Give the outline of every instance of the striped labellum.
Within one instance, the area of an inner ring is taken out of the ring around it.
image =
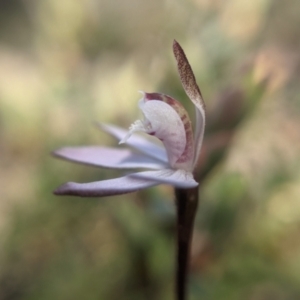
[[[143,93],[143,97],[140,101],[139,106],[144,115],[144,119],[134,122],[129,129],[129,133],[122,139],[120,143],[126,142],[126,141],[135,131],[141,131],[154,136],[161,140],[166,150],[170,166],[175,169],[182,169],[187,171],[191,171],[193,166],[194,148],[194,140],[191,122],[187,112],[180,102],[171,97],[170,96],[158,93]]]

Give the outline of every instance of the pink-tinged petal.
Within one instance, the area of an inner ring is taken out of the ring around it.
[[[183,152],[173,167],[177,169],[191,170],[193,169],[194,149],[194,140],[192,126],[188,113],[180,102],[170,96],[160,93],[144,93],[144,102],[149,101],[156,100],[165,102],[169,105],[176,111],[180,118],[182,122],[184,127],[186,144]]]
[[[179,115],[174,108],[173,108],[168,104],[162,101],[156,100],[147,101],[145,102],[142,100],[140,103],[140,107],[145,117],[147,125],[147,133],[151,134],[161,140],[164,145],[167,152],[168,158],[170,164],[172,168],[177,168],[176,162],[177,163],[184,151],[186,146],[186,135],[184,125]]]
[[[146,188],[154,186],[158,184],[157,182],[139,178],[134,178],[127,176],[113,179],[87,183],[81,183],[69,182],[57,188],[54,192],[55,195],[68,195],[84,197],[101,197],[117,195],[129,193],[137,191]]]
[[[181,188],[190,188],[198,186],[198,184],[194,179],[192,173],[187,171],[183,170],[163,169],[165,170],[150,171],[140,172],[128,175],[134,178],[148,179],[149,180],[157,181],[157,183],[162,183],[169,184],[176,187]]]
[[[126,143],[129,146],[143,153],[160,161],[164,163],[168,163],[168,160],[166,152],[164,148],[150,141],[146,138],[142,136],[134,133]],[[121,140],[127,135],[127,130],[124,130],[124,129],[114,125],[100,123],[96,123],[102,130],[110,134],[116,138],[116,139]]]
[[[204,134],[205,122],[205,105],[199,88],[196,82],[195,76],[183,50],[176,40],[174,40],[173,45],[173,50],[177,63],[178,70],[183,87],[187,95],[196,107],[196,113],[195,136],[195,144],[194,165],[196,164],[199,156],[202,144]]]
[[[106,168],[123,169],[143,168],[156,169],[160,169],[165,167],[166,165],[158,161],[146,156],[142,154],[136,153],[129,149],[119,149],[107,147],[95,146],[89,146],[87,147],[67,147],[59,149],[53,152],[55,156],[72,161]]]

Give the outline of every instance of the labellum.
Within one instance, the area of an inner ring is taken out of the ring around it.
[[[124,143],[134,132],[140,131],[156,137],[161,140],[166,150],[170,166],[175,169],[180,169],[188,171],[192,171],[193,166],[194,148],[194,142],[191,122],[187,112],[180,102],[171,97],[170,96],[158,93],[143,93],[143,98],[139,101],[139,106],[144,116],[144,120],[138,120],[131,125],[129,129],[129,133],[122,139],[120,143]]]

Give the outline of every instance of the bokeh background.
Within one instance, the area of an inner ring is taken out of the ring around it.
[[[300,20],[300,2],[296,0],[285,1],[275,0],[189,0],[185,1],[97,0],[1,0],[0,5],[0,232],[0,300],[63,299],[173,299],[174,282],[175,224],[174,198],[171,187],[161,186],[125,196],[97,199],[81,199],[73,197],[56,197],[51,193],[55,187],[67,181],[85,182],[120,176],[119,172],[78,165],[52,158],[50,151],[68,145],[116,145],[116,141],[101,132],[93,125],[94,121],[108,122],[127,127],[138,118],[138,90],[167,93],[189,105],[178,78],[171,46],[175,37],[183,46],[193,68],[207,105],[208,124],[201,160],[200,204],[193,243],[189,291],[190,299],[215,300],[291,300],[300,299]]]

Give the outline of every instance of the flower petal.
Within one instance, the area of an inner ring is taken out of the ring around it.
[[[119,149],[107,147],[95,146],[90,146],[86,147],[67,147],[59,149],[53,152],[55,156],[72,161],[106,168],[123,169],[143,168],[156,169],[160,169],[166,167],[166,164],[160,162],[142,154],[136,153],[129,149]]]
[[[68,195],[84,197],[101,197],[117,195],[129,193],[137,191],[146,188],[154,186],[158,184],[157,182],[145,179],[134,178],[127,176],[113,179],[87,183],[81,183],[69,182],[57,188],[54,192],[54,194],[59,195]]]
[[[128,145],[149,156],[159,160],[165,163],[168,163],[168,160],[166,152],[164,148],[150,141],[146,138],[140,135],[135,134],[134,133],[126,143]],[[96,123],[101,129],[110,134],[119,140],[121,140],[127,133],[127,131],[117,126],[113,125],[100,123]]]
[[[183,87],[187,95],[196,107],[196,113],[195,136],[195,144],[196,150],[194,154],[194,167],[197,162],[200,152],[202,144],[204,134],[205,122],[205,105],[199,88],[196,82],[196,80],[191,67],[182,48],[176,40],[174,40],[173,45],[173,51],[177,62],[178,70]]]
[[[183,124],[185,132],[185,138],[186,142],[184,151],[180,157],[176,162],[176,166],[173,166],[177,169],[191,170],[193,169],[194,151],[194,139],[192,125],[188,113],[180,102],[170,96],[160,93],[144,93],[144,101],[150,101],[157,100],[162,101],[170,105],[178,114]]]
[[[190,188],[198,186],[198,184],[194,179],[192,173],[184,170],[163,169],[165,170],[149,171],[134,173],[127,176],[129,176],[135,178],[141,178],[150,180],[157,181],[157,183],[163,183],[172,185],[176,187],[183,188]]]
[[[143,99],[140,103],[140,108],[144,114],[145,118],[149,124],[149,132],[148,133],[153,135],[162,141],[166,149],[168,157],[171,167],[177,168],[176,163],[180,158],[184,151],[186,146],[186,136],[184,124],[179,115],[173,107],[165,102],[158,100],[153,100],[144,102]]]

